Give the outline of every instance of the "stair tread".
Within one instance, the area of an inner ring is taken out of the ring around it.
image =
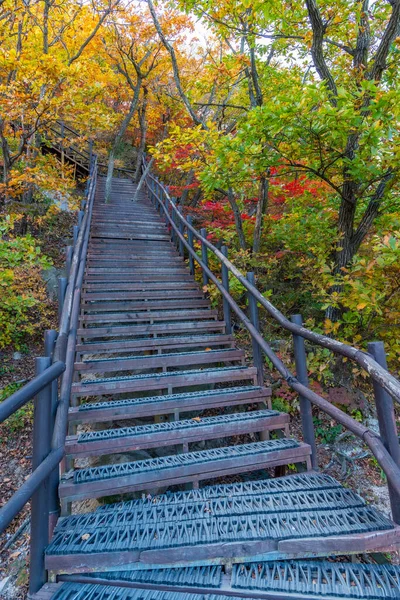
[[[105,596],[109,600],[167,600],[227,600],[234,593],[237,598],[241,598],[240,593],[246,598],[252,597],[257,591],[260,597],[270,598],[274,594],[284,594],[287,600],[299,598],[303,599],[327,597],[371,600],[394,599],[400,597],[400,566],[343,562],[294,560],[286,561],[278,561],[271,562],[245,563],[233,564],[231,576],[224,576],[221,566],[186,567],[175,569],[158,569],[129,571],[103,572],[87,575],[88,583],[64,583],[53,598],[57,600],[83,600],[90,596],[91,600],[102,600]],[[152,590],[105,586],[99,589],[89,582],[93,578],[109,582],[118,582],[144,584]],[[157,590],[157,586],[172,586],[170,591]]]
[[[103,420],[121,419],[125,416],[132,418],[154,414],[162,414],[178,410],[182,412],[183,409],[190,410],[202,407],[219,406],[229,406],[235,404],[261,402],[271,398],[271,389],[258,386],[236,386],[221,389],[152,396],[81,404],[77,407],[70,408],[70,418],[78,420],[90,420],[94,422],[98,420],[96,413],[100,413]],[[89,416],[85,419],[85,413]]]
[[[280,438],[280,439],[233,446],[226,446],[219,448],[186,453],[131,462],[86,468],[77,470],[73,472],[74,483],[82,483],[95,481],[151,471],[172,468],[190,464],[198,464],[211,461],[215,462],[228,458],[238,458],[243,456],[270,452],[289,449],[296,449],[301,447],[300,443],[293,439]]]
[[[190,500],[177,494],[170,493],[164,501],[164,496],[155,496],[136,501],[129,501],[118,504],[114,509],[105,510],[97,509],[95,512],[63,518],[57,524],[56,532],[79,530],[84,531],[95,530],[102,527],[124,527],[141,523],[158,523],[172,521],[189,521],[195,519],[208,519],[212,517],[237,516],[252,514],[302,512],[312,510],[335,510],[365,506],[365,502],[351,490],[344,488],[336,482],[327,481],[325,488],[316,487],[310,486],[304,490],[300,479],[298,488],[269,491],[268,486],[256,486],[253,490],[251,483],[243,487],[243,494],[220,496],[211,497],[207,494],[200,494]]]
[[[209,439],[213,439],[254,432],[285,428],[289,421],[289,415],[268,409],[256,411],[235,413],[208,417],[200,417],[145,425],[141,425],[87,432],[67,437],[66,444],[66,452],[76,456],[125,452],[141,448],[147,448],[186,443]]]
[[[161,338],[143,337],[134,339],[127,339],[109,340],[105,342],[91,341],[76,344],[76,350],[79,352],[88,353],[95,350],[100,350],[105,353],[121,353],[126,349],[137,347],[138,350],[142,348],[152,348],[157,349],[169,346],[175,347],[193,346],[197,345],[201,346],[209,344],[214,345],[222,345],[234,343],[234,339],[232,335],[220,334],[210,334],[206,335],[174,335],[169,337]]]
[[[235,556],[232,552],[235,548],[242,548],[236,563],[255,556],[257,561],[269,555],[273,558],[278,550],[285,550],[288,558],[298,542],[305,555],[311,552],[318,555],[319,549],[326,552],[330,540],[358,540],[360,547],[364,540],[381,538],[381,544],[400,539],[400,528],[373,508],[366,506],[356,494],[327,479],[324,483],[331,486],[320,490],[321,479],[315,479],[318,489],[296,490],[296,481],[292,481],[293,490],[275,491],[270,495],[267,490],[260,491],[260,482],[246,484],[247,490],[253,490],[251,494],[210,498],[208,491],[202,499],[202,490],[197,490],[197,500],[182,502],[182,493],[178,493],[178,501],[174,503],[174,494],[169,494],[123,504],[116,510],[99,510],[92,514],[66,518],[61,522],[47,551],[48,567],[62,569],[63,561],[58,562],[56,557],[68,557],[90,570],[97,553],[107,557],[108,568],[118,569],[121,559],[126,564],[144,560],[149,567],[157,562],[165,567],[175,564],[205,564],[223,562],[224,558]],[[301,487],[304,476],[296,480]],[[315,546],[315,539],[321,547]]]
[[[243,360],[245,355],[244,351],[233,348],[224,348],[199,351],[175,352],[146,356],[131,355],[96,358],[87,358],[79,362],[74,363],[74,370],[83,374],[97,372],[97,373],[130,370],[134,370],[144,368],[154,368],[185,365],[206,364],[214,362],[220,362],[231,361],[235,362]]]

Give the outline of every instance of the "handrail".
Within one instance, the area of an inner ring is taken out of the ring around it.
[[[400,399],[400,383],[369,355],[348,345],[313,332],[291,322],[269,302],[261,294],[223,254],[188,222],[177,208],[165,187],[151,174],[147,173],[145,180],[149,191],[165,214],[166,219],[174,233],[175,238],[182,244],[223,296],[224,300],[235,313],[258,345],[289,385],[293,389],[303,398],[311,402],[362,440],[368,446],[386,475],[392,489],[400,498],[400,467],[388,451],[380,437],[373,431],[361,424],[302,383],[294,376],[275,353],[251,321],[231,296],[203,259],[197,253],[184,235],[185,228],[215,255],[220,261],[243,285],[252,297],[263,306],[283,327],[296,335],[309,340],[355,361],[367,371],[373,380],[379,384],[399,401]],[[143,172],[146,168],[146,163],[143,159]],[[176,225],[177,219],[180,225]]]
[[[302,326],[297,325],[288,320],[276,307],[263,296],[255,286],[251,284],[233,263],[216,247],[205,237],[189,223],[175,205],[164,186],[153,175],[147,174],[148,178],[161,188],[168,202],[173,208],[173,213],[198,240],[214,253],[217,257],[251,294],[283,328],[335,353],[355,361],[360,366],[391,395],[400,403],[400,382],[387,370],[377,363],[371,355],[359,349],[324,335],[316,333]]]
[[[90,169],[90,181],[84,215],[75,246],[60,320],[59,331],[53,354],[52,366],[50,366],[7,399],[0,404],[0,423],[12,414],[55,380],[62,374],[61,393],[57,408],[53,436],[57,443],[52,443],[51,450],[47,456],[0,510],[0,532],[4,531],[12,520],[29,500],[42,483],[46,480],[64,456],[64,444],[67,431],[67,421],[74,360],[74,348],[69,347],[71,338],[76,339],[77,324],[79,316],[80,293],[86,257],[97,177],[97,156],[93,154],[93,159]]]

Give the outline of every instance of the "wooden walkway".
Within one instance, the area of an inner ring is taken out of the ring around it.
[[[47,584],[36,598],[108,600],[172,600],[224,596],[264,598],[398,598],[400,575],[397,567],[346,563],[348,555],[387,550],[400,541],[400,528],[329,476],[311,471],[309,446],[289,436],[289,416],[271,409],[271,390],[257,385],[256,368],[246,365],[244,351],[236,347],[233,337],[225,333],[225,327],[173,245],[164,222],[143,193],[135,205],[131,200],[135,188],[129,179],[114,179],[111,203],[104,204],[104,179],[99,180],[95,201],[82,299],[70,413],[70,432],[66,444],[66,468],[59,487],[63,510],[46,554],[46,568],[59,583]],[[325,559],[344,554],[340,563]],[[101,499],[101,506],[94,508],[92,499]]]

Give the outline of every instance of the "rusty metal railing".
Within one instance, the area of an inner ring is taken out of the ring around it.
[[[302,426],[304,440],[311,445],[313,467],[317,468],[317,461],[314,428],[312,417],[312,405],[316,406],[359,438],[367,445],[387,477],[393,518],[395,522],[400,523],[400,449],[394,411],[393,399],[400,403],[400,382],[388,371],[382,342],[373,342],[368,346],[369,353],[302,327],[301,315],[294,315],[290,321],[270,302],[260,292],[255,285],[253,273],[244,274],[227,258],[228,250],[224,245],[220,250],[207,239],[205,228],[200,231],[193,227],[191,217],[185,218],[163,184],[152,174],[148,172],[145,177],[150,198],[158,210],[165,215],[165,221],[171,228],[171,237],[182,256],[188,255],[190,269],[193,274],[196,263],[201,267],[204,285],[211,281],[222,294],[225,324],[229,334],[231,326],[231,312],[235,313],[252,338],[254,364],[257,368],[259,384],[263,379],[263,354],[267,357],[289,386],[299,394]],[[304,339],[314,343],[354,362],[367,372],[373,382],[380,435],[357,421],[308,387],[306,357]],[[293,374],[276,354],[260,332],[258,312],[259,304],[282,327],[293,335],[297,377]],[[250,316],[246,315],[229,293],[229,272],[247,289]],[[221,266],[221,280],[209,269],[208,258],[210,250]],[[194,248],[195,239],[201,244],[201,257]],[[143,172],[147,169],[144,159]]]
[[[46,581],[46,572],[44,566],[44,552],[59,514],[58,484],[59,480],[59,465],[64,456],[64,445],[67,432],[68,412],[72,381],[77,327],[80,307],[80,297],[86,258],[97,177],[97,157],[92,153],[89,168],[89,177],[84,200],[79,213],[78,225],[74,227],[74,246],[67,249],[67,278],[59,278],[59,303],[61,307],[60,313],[59,332],[47,331],[45,337],[45,356],[36,359],[36,375],[32,380],[0,404],[0,422],[5,420],[28,402],[34,398],[34,411],[32,473],[0,510],[0,532],[4,531],[21,509],[31,500],[30,594],[36,593]],[[58,382],[61,375],[60,392]]]

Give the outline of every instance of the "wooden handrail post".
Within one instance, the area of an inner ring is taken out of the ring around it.
[[[47,478],[33,495],[31,503],[31,527],[30,550],[30,569],[29,590],[30,594],[35,594],[47,581],[44,558],[44,553],[49,541],[49,478]],[[52,384],[48,384],[34,399],[33,451],[32,462],[32,469],[35,470],[49,454],[51,449],[51,415],[52,393]],[[35,368],[37,377],[51,365],[51,359],[47,357],[36,358]]]
[[[203,243],[201,243],[202,262],[208,267],[208,255],[207,246]],[[204,270],[203,273],[203,286],[207,286],[209,282],[209,280],[208,276]],[[205,228],[202,228],[200,231],[202,237],[206,238],[207,236],[207,232]]]
[[[79,231],[79,227],[80,226],[76,225],[74,226],[73,227],[73,246],[75,247],[77,239],[78,239]]]
[[[55,469],[49,476],[49,541],[51,537],[60,513],[60,507],[58,491],[59,481],[59,470]],[[55,379],[51,385],[51,438],[53,434],[54,426],[58,403],[58,379]],[[45,356],[52,359],[53,352],[58,333],[54,330],[45,330],[44,346]]]
[[[395,416],[393,399],[376,381],[372,381],[373,385],[377,415],[379,426],[380,435],[383,443],[397,465],[400,466],[400,448]],[[386,355],[383,342],[377,341],[368,344],[368,352],[371,354],[378,364],[387,369]],[[389,484],[388,487],[393,521],[400,524],[400,497]]]
[[[223,302],[223,310],[225,325],[225,333],[229,335],[232,333],[231,320],[231,313],[230,306],[227,300],[224,297]],[[229,273],[228,269],[224,263],[222,263],[221,267],[222,285],[229,294]],[[228,250],[226,246],[222,246],[221,249],[222,254],[227,258],[228,256]]]
[[[67,248],[66,246],[66,275],[68,279],[69,277],[71,267],[73,252],[73,248],[72,246],[68,246]]]
[[[300,412],[304,442],[311,446],[311,462],[313,469],[318,469],[318,463],[316,447],[314,426],[312,414],[312,406],[310,401],[299,395]],[[299,382],[308,387],[308,378],[307,363],[304,338],[293,333],[294,354],[296,371],[296,377]],[[299,313],[291,316],[291,321],[295,324],[301,326],[303,325],[302,317]]]
[[[66,277],[59,277],[58,280],[58,316],[59,320],[60,320],[65,297],[68,280]]]
[[[78,227],[79,229],[81,225],[83,220],[84,215],[84,211],[82,210],[81,209],[78,213]]]
[[[171,229],[171,240],[175,245],[176,241],[176,237],[175,232],[173,226],[174,223],[175,225],[175,215],[174,211],[175,203],[175,197],[171,197],[172,204],[171,202],[170,206],[171,220],[172,220]]]
[[[189,253],[189,267],[190,273],[193,277],[195,273],[195,262],[193,257],[191,253]],[[187,233],[188,241],[188,242],[191,249],[194,249],[193,238],[193,234],[192,232],[189,228]],[[193,220],[191,215],[187,216],[187,220],[190,226],[193,226]]]
[[[179,237],[179,253],[184,259],[184,246],[183,242]],[[183,221],[179,219],[179,223],[178,225],[179,231],[182,236],[184,235],[184,225]],[[177,209],[180,215],[181,213],[182,215],[182,207],[179,206]]]
[[[258,385],[263,386],[263,359],[261,349],[257,341],[252,337],[253,361],[254,366],[257,368],[257,379]],[[257,302],[252,293],[248,292],[249,317],[251,322],[258,332],[260,331],[259,322],[259,318]],[[255,277],[253,272],[248,272],[246,275],[247,280],[253,285],[255,285]]]

